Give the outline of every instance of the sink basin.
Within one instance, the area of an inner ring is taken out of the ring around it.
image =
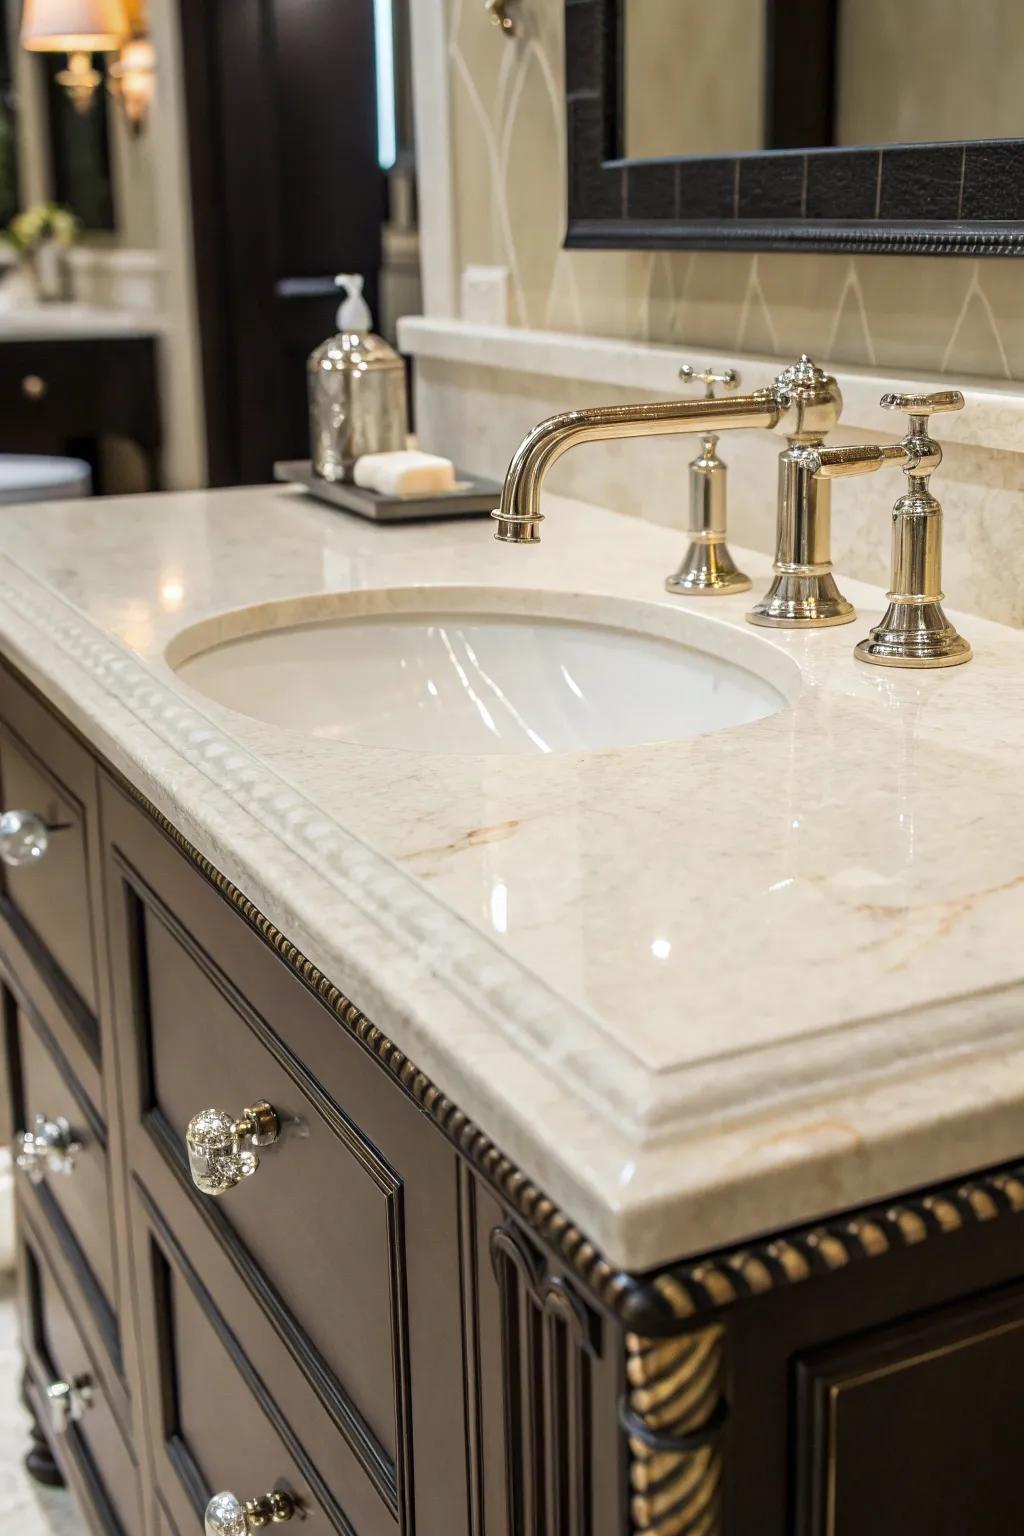
[[[319,737],[376,747],[460,755],[573,752],[651,743],[751,723],[781,710],[787,702],[783,688],[770,678],[772,650],[761,642],[737,647],[758,657],[758,671],[659,633],[640,632],[636,615],[652,615],[655,626],[684,617],[656,606],[602,600],[601,614],[624,612],[634,627],[573,617],[577,601],[567,594],[504,594],[506,608],[526,597],[549,612],[501,612],[503,593],[453,590],[352,594],[334,599],[338,612],[291,624],[302,603],[252,610],[186,631],[169,647],[168,660],[185,683],[217,703],[272,724]],[[222,638],[233,620],[251,631]],[[311,613],[322,613],[324,599],[308,599]],[[367,609],[387,601],[387,612]],[[730,633],[734,646],[748,638]]]

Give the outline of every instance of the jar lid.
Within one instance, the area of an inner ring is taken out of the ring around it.
[[[384,338],[374,333],[362,334],[341,332],[326,341],[309,356],[310,371],[360,373],[404,369],[403,359]]]

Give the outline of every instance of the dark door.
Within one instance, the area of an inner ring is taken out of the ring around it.
[[[211,484],[219,485],[269,480],[274,459],[307,455],[304,358],[332,329],[338,298],[328,279],[338,271],[362,271],[371,303],[375,308],[386,181],[377,160],[373,0],[179,0],[192,180],[195,249]]]

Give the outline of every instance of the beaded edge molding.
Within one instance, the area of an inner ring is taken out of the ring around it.
[[[627,1327],[627,1352],[641,1356],[655,1340],[668,1338],[720,1309],[770,1291],[818,1277],[979,1224],[1024,1212],[1024,1162],[998,1168],[945,1187],[873,1206],[853,1214],[645,1276],[628,1273],[611,1264],[573,1221],[419,1068],[228,879],[123,775],[114,774],[115,780],[367,1050],[374,1056],[455,1147],[569,1269],[599,1303]]]

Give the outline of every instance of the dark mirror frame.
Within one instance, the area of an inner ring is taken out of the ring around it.
[[[845,148],[787,149],[700,158],[628,159],[622,155],[622,52],[624,0],[565,0],[566,78],[568,142],[568,248],[730,249],[999,256],[1024,254],[1024,139]],[[807,57],[834,57],[836,0],[767,0],[767,127],[774,144],[809,142],[831,124],[834,68],[807,69]]]

